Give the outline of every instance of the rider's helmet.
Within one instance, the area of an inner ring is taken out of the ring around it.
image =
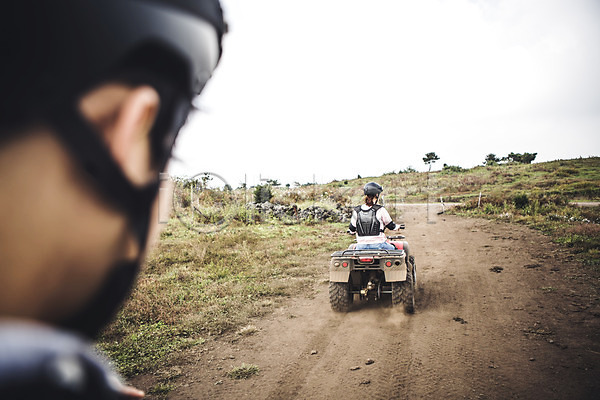
[[[129,85],[151,85],[160,96],[160,106],[150,136],[153,170],[163,171],[170,156],[176,136],[192,108],[192,100],[205,86],[221,56],[221,40],[226,27],[218,0],[113,0],[92,1],[72,0],[20,0],[4,3],[0,15],[0,25],[4,33],[0,38],[3,60],[0,66],[0,141],[24,131],[32,124],[49,126],[105,201],[127,216],[130,229],[137,239],[141,248],[145,248],[151,210],[160,185],[158,172],[153,182],[143,186],[134,185],[126,176],[114,159],[95,127],[82,116],[79,110],[79,100],[93,88],[108,82],[117,82]],[[103,286],[85,309],[64,324],[86,333],[93,333],[105,322],[122,299],[134,278],[137,266],[130,265],[114,267]]]
[[[370,196],[379,196],[379,194],[383,191],[383,187],[380,185],[374,182],[369,182],[364,186],[363,190],[365,195]]]

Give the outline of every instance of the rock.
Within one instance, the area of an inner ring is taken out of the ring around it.
[[[362,385],[367,385],[371,383],[371,381],[367,379],[368,380],[363,380],[359,383]]]
[[[374,363],[376,361],[372,360],[374,359],[368,358],[365,363],[366,365],[370,365]]]
[[[354,366],[350,368],[351,371],[355,371],[360,369],[362,367],[358,366]]]
[[[316,350],[312,350],[310,354],[313,355],[319,354],[318,353],[318,351]]]

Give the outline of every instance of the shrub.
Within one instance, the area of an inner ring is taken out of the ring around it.
[[[255,203],[260,203],[269,202],[273,196],[272,190],[270,185],[260,185],[254,188],[254,199]]]
[[[465,170],[465,169],[459,166],[444,164],[443,167],[443,172],[464,172]]]
[[[528,194],[523,193],[522,194],[518,194],[513,197],[513,202],[516,208],[523,209],[529,205],[529,199],[527,195]]]

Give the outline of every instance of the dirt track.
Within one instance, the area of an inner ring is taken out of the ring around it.
[[[334,313],[328,306],[327,283],[328,255],[317,261],[323,265],[323,274],[311,296],[296,298],[266,318],[252,322],[260,329],[255,335],[238,339],[233,335],[210,341],[186,354],[174,371],[176,388],[168,397],[174,399],[406,399],[591,399],[600,397],[600,312],[598,294],[568,253],[539,234],[524,227],[488,221],[445,216],[432,217],[436,224],[427,224],[424,207],[406,207],[404,211],[405,232],[417,261],[418,286],[416,313],[411,315],[386,307],[359,306],[346,315]],[[233,380],[224,376],[228,370],[243,363],[257,364],[261,373],[246,380]],[[145,389],[151,387],[154,377],[138,377],[133,383]],[[375,362],[366,366],[369,357]]]

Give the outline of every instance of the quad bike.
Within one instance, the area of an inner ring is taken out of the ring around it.
[[[388,242],[395,246],[396,250],[356,250],[353,243],[348,250],[338,251],[331,254],[329,293],[330,305],[334,311],[347,312],[356,298],[363,301],[379,301],[391,294],[391,303],[394,308],[403,305],[406,312],[413,313],[415,304],[414,299],[416,280],[416,267],[414,257],[409,254],[408,242],[404,241],[391,241],[397,239],[405,239],[404,235],[388,237]]]

